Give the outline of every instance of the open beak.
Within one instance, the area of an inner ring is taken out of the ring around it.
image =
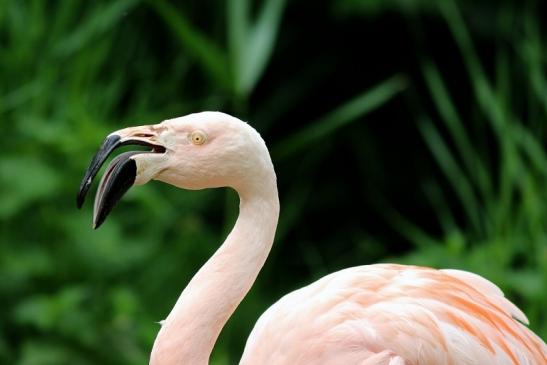
[[[92,159],[90,164],[83,177],[77,196],[77,207],[81,208],[85,200],[86,195],[93,181],[99,170],[106,160],[115,149],[124,145],[140,145],[152,147],[152,151],[135,151],[122,153],[111,161],[106,170],[100,182],[95,198],[93,221],[93,228],[96,229],[101,225],[114,206],[135,182],[137,175],[137,164],[133,156],[146,153],[164,153],[166,148],[155,142],[155,133],[148,128],[144,134],[142,130],[149,127],[136,127],[134,128],[127,128],[111,134],[105,139],[102,145]]]

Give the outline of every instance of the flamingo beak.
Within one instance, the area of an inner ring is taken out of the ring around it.
[[[93,228],[96,229],[102,224],[110,212],[115,205],[135,182],[138,173],[137,168],[137,163],[132,157],[139,154],[152,153],[164,153],[166,148],[149,140],[155,134],[149,133],[142,133],[142,129],[147,127],[139,127],[135,128],[128,128],[114,133],[108,136],[92,159],[89,166],[85,172],[77,196],[77,207],[81,208],[85,200],[86,195],[94,179],[101,167],[114,150],[123,145],[142,145],[152,147],[152,151],[133,151],[123,153],[113,159],[108,166],[100,182],[95,198],[93,220]]]

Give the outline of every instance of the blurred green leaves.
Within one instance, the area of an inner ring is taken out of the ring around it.
[[[53,54],[65,57],[87,45],[98,37],[102,36],[119,23],[121,18],[127,15],[141,0],[119,0],[108,4],[102,4],[93,9],[93,12],[87,17],[85,22],[78,27],[77,31],[66,35],[53,49]],[[62,22],[70,15],[67,13],[75,11],[70,5],[61,6],[61,10],[65,12],[64,15],[57,18],[60,23],[58,30],[62,28]]]
[[[288,137],[283,140],[272,149],[273,158],[277,160],[289,157],[304,148],[331,134],[337,129],[349,123],[360,119],[373,110],[385,104],[403,90],[407,84],[403,76],[396,75],[376,86],[370,90],[366,91],[340,106],[320,119],[312,123],[307,127]]]
[[[267,0],[263,2],[256,21],[250,19],[249,9],[251,4],[250,0],[237,0],[226,2],[227,13],[226,20],[228,49],[224,49],[215,43],[211,38],[204,34],[194,26],[182,10],[178,9],[166,0],[148,1],[176,36],[183,48],[193,56],[216,83],[231,91],[236,99],[244,99],[248,97],[263,73],[273,51],[285,5],[286,0]]]
[[[33,296],[22,302],[15,312],[15,319],[19,324],[33,326],[41,330],[47,331],[58,328],[61,333],[74,337],[87,336],[92,332],[84,331],[79,330],[91,326],[91,323],[86,323],[85,316],[89,315],[83,311],[86,290],[83,288],[72,288],[70,287],[62,289],[60,293],[52,296],[39,295]]]
[[[124,0],[81,3],[73,1],[0,1],[0,121],[3,131],[0,180],[0,364],[145,364],[161,318],[167,314],[182,288],[223,239],[222,223],[231,226],[236,205],[218,191],[183,192],[155,182],[131,190],[99,231],[91,231],[91,203],[76,211],[74,196],[83,171],[96,147],[108,132],[132,124],[144,124],[205,109],[225,110],[253,123],[272,147],[280,184],[282,211],[276,245],[258,282],[226,328],[213,354],[212,364],[235,364],[256,317],[282,294],[336,268],[379,260],[472,270],[495,282],[525,311],[538,334],[546,338],[547,276],[547,168],[545,121],[547,116],[545,32],[532,0],[522,7],[507,1],[493,8],[490,33],[477,26],[475,15],[484,20],[483,6],[469,1],[331,1],[326,8],[312,3],[305,13],[312,21],[320,10],[331,38],[317,39],[314,33],[301,44],[298,4],[280,0],[256,2],[207,0],[196,5],[165,0]],[[404,54],[405,66],[395,67],[371,41],[387,32],[385,22],[415,31],[415,53]],[[342,214],[323,205],[348,196],[357,201],[359,210],[371,210],[372,224],[359,221],[364,215],[348,214],[341,226],[319,227],[314,213],[335,219]],[[402,126],[417,131],[412,146],[426,150],[413,176],[386,155],[420,156],[417,150],[402,150],[394,141]],[[326,165],[329,155],[352,162],[350,183]],[[348,22],[352,32],[375,26],[378,34],[363,31],[357,43],[344,43],[349,34],[334,28]],[[331,51],[338,43],[369,55],[364,62],[342,57],[341,48]],[[395,246],[374,227],[383,221],[402,237]],[[297,48],[321,47],[303,62],[292,52]],[[389,128],[389,143],[375,140],[374,128]],[[455,61],[434,52],[439,43],[452,50]],[[374,54],[380,54],[387,70],[374,63]],[[338,72],[353,75],[350,80],[338,81]],[[416,209],[424,201],[430,212]],[[346,247],[339,237],[349,237]]]
[[[547,193],[547,157],[545,153],[544,128],[530,120],[525,123],[518,117],[528,113],[507,94],[518,89],[530,105],[536,105],[535,109],[540,109],[544,98],[538,96],[534,86],[507,71],[512,68],[527,70],[529,66],[519,55],[509,52],[507,44],[500,45],[498,51],[502,56],[496,59],[496,69],[505,71],[498,74],[499,82],[498,90],[484,70],[472,41],[469,30],[462,17],[456,2],[451,0],[439,3],[440,10],[456,42],[467,70],[472,102],[478,107],[472,124],[479,128],[469,128],[448,91],[449,86],[436,65],[430,59],[423,63],[423,75],[440,121],[435,124],[430,116],[422,116],[419,127],[430,150],[446,180],[458,198],[464,213],[457,223],[454,218],[458,213],[459,207],[450,204],[446,195],[437,194],[431,197],[445,230],[444,242],[411,255],[407,262],[421,262],[426,265],[460,267],[480,274],[500,285],[510,297],[516,297],[529,306],[527,313],[532,316],[532,326],[544,333],[547,329],[547,318],[539,311],[547,306],[547,296],[539,294],[547,285],[547,230],[545,225]],[[458,252],[450,251],[450,237],[461,237],[462,231],[465,236]],[[478,133],[490,136],[491,144],[476,143]],[[520,25],[526,30],[531,19],[523,18]],[[441,191],[443,184],[435,181],[434,191]],[[545,74],[535,74],[541,84],[545,81]],[[493,260],[502,264],[494,267],[490,264]],[[544,124],[545,117],[539,117]]]
[[[228,2],[228,30],[231,61],[233,69],[234,87],[236,95],[246,98],[254,88],[265,69],[273,50],[276,40],[285,6],[287,0],[267,0],[262,3],[255,22],[250,19],[249,10],[251,4],[250,0],[236,0]]]
[[[9,156],[4,156],[0,162],[0,199],[2,203],[0,206],[0,219],[7,219],[22,210],[32,205],[48,199],[60,186],[60,177],[53,168],[36,160],[29,157]],[[36,184],[35,176],[40,176],[40,183]]]
[[[223,50],[204,35],[197,29],[193,27],[182,11],[177,9],[167,1],[163,0],[151,1],[148,3],[154,8],[164,21],[170,28],[180,42],[182,47],[190,53],[199,63],[215,82],[224,87],[228,88],[230,84],[229,70],[227,67],[226,56]]]

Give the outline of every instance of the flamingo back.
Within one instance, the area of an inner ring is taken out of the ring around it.
[[[240,364],[314,364],[331,365],[346,364],[468,365],[477,364],[547,365],[547,347],[543,341],[525,326],[529,322],[524,314],[506,298],[498,287],[478,275],[458,270],[439,270],[421,267],[390,264],[380,264],[350,268],[331,274],[282,298],[265,312],[258,321],[249,338]]]

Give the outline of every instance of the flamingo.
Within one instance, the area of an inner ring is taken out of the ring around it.
[[[269,308],[257,321],[247,341],[240,363],[244,365],[320,364],[325,365],[394,365],[547,364],[547,345],[527,327],[528,319],[493,283],[473,273],[457,270],[386,264],[376,264],[345,269],[326,276],[307,286],[287,294]],[[160,124],[125,128],[110,134],[92,160],[80,187],[77,203],[81,206],[94,177],[111,152],[120,145],[135,144],[150,146],[150,151],[125,152],[112,160],[99,184],[94,203],[93,227],[98,229],[116,203],[131,186],[144,184],[153,179],[184,189],[231,187],[237,191],[240,201],[238,219],[225,241],[193,277],[162,324],[153,346],[150,359],[152,365],[190,364],[195,365],[207,364],[214,345],[223,327],[253,284],[272,247],[280,208],[275,173],[266,144],[256,130],[241,120],[221,112],[202,112],[164,121]]]

